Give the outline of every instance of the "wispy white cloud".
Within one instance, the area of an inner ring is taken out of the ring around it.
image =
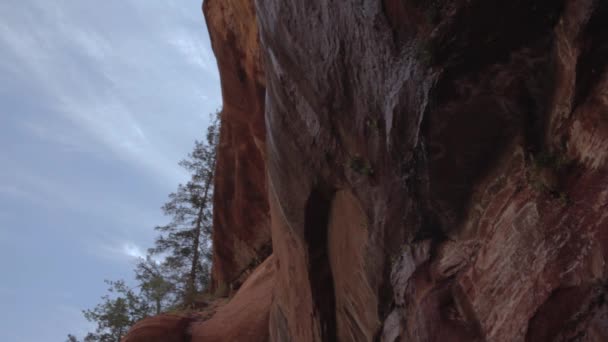
[[[0,195],[4,197],[32,199],[33,195],[22,189],[19,185],[11,184],[0,184]]]
[[[100,244],[92,240],[88,247],[87,251],[95,257],[114,262],[119,262],[123,263],[128,262],[133,262],[146,257],[146,250],[133,242],[117,240],[118,239],[107,239],[110,241]]]
[[[184,179],[184,174],[175,164],[175,159],[159,153],[163,148],[157,147],[147,139],[146,130],[138,119],[148,113],[136,112],[124,101],[124,97],[141,93],[146,88],[133,89],[125,79],[125,73],[136,71],[139,64],[145,63],[146,56],[135,50],[125,51],[117,56],[107,40],[99,34],[69,22],[66,14],[55,6],[42,7],[52,19],[54,29],[42,26],[31,26],[25,27],[0,24],[0,38],[21,63],[4,66],[19,71],[35,79],[37,84],[48,92],[48,97],[54,100],[52,109],[68,119],[87,135],[112,151],[116,157],[126,162],[133,162],[150,171],[159,182],[170,183]],[[182,32],[167,41],[181,52],[185,59],[205,73],[216,75],[212,55],[199,39],[193,38],[191,33]],[[78,145],[64,137],[54,138],[73,147]],[[205,100],[208,96],[194,88],[199,94],[194,99]],[[94,75],[88,74],[87,68],[92,65],[95,69]],[[41,128],[39,123],[31,123],[31,127]],[[192,113],[193,117],[198,117],[198,113]],[[66,61],[66,51],[70,52]],[[141,70],[141,75],[149,72]]]
[[[54,122],[46,119],[41,119],[37,120],[31,120],[22,122],[21,124],[28,133],[31,136],[47,144],[51,144],[61,150],[67,152],[92,153],[94,149],[90,137],[75,129],[70,125],[62,124],[58,124],[56,119]]]
[[[70,37],[74,44],[82,52],[95,61],[101,61],[113,57],[113,50],[109,42],[97,32],[81,28],[77,28],[73,26],[64,25],[63,30],[65,34],[68,31],[73,31],[73,33],[66,36]]]
[[[124,244],[122,249],[124,254],[133,258],[137,258],[137,259],[141,258],[145,258],[146,253],[138,246],[134,244],[130,243],[125,243],[127,244]]]
[[[25,298],[15,307],[0,313],[0,341],[20,341],[61,340],[69,332],[78,333],[88,330],[79,310],[90,305],[84,298],[99,298],[99,279],[124,277],[135,259],[143,257],[155,234],[152,228],[162,217],[158,207],[165,195],[187,176],[175,163],[191,149],[193,140],[203,136],[208,113],[214,111],[221,102],[217,71],[200,12],[200,0],[169,2],[162,0],[113,0],[98,4],[77,0],[9,0],[0,2],[0,100],[3,104],[0,114],[2,152],[0,156],[0,200],[8,216],[0,217],[0,240],[4,245],[15,246],[33,237],[52,237],[54,242],[30,248],[0,248],[0,260],[8,260],[14,269],[26,269],[32,265],[46,269],[63,269],[59,265],[91,263],[79,270],[78,285],[72,288],[75,297],[61,296],[46,298],[60,280],[71,279],[74,269],[65,268],[65,274],[57,272],[43,283],[24,272],[8,285],[12,298]],[[13,326],[25,321],[42,328],[35,331],[18,331]],[[83,262],[75,263],[66,259],[82,252]],[[39,258],[44,253],[52,254],[53,258]],[[24,226],[19,229],[13,228],[16,221]],[[33,284],[27,290],[18,284]],[[119,268],[123,275],[112,276]],[[37,293],[36,286],[44,287]]]
[[[215,78],[219,80],[219,76],[217,72],[215,61],[211,52],[207,46],[205,46],[201,40],[193,37],[191,33],[183,30],[177,30],[169,34],[166,39],[173,46],[192,64],[204,70]]]
[[[0,158],[1,163],[14,172],[11,176],[5,175],[0,182],[0,198],[28,200],[34,204],[46,204],[55,206],[63,204],[67,207],[74,205],[77,201],[69,195],[68,191],[52,182],[43,178],[37,176],[30,171],[21,168],[7,159]]]
[[[114,226],[103,234],[113,235],[120,234],[127,230],[135,234],[151,231],[152,225],[151,219],[158,217],[160,213],[154,206],[146,208],[144,204],[125,201],[115,198],[116,194],[99,192],[91,193],[83,193],[81,189],[63,180],[55,179],[40,174],[8,159],[0,157],[0,164],[11,170],[11,174],[0,172],[0,198],[13,202],[20,201],[25,201],[27,206],[51,209],[55,211],[77,213],[93,218],[110,218]],[[66,229],[60,226],[53,229]]]

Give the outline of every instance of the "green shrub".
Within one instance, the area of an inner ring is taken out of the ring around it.
[[[559,198],[560,202],[563,206],[566,206],[570,204],[570,200],[569,196],[565,193],[564,192],[560,192],[559,194]]]
[[[538,153],[532,156],[532,163],[535,168],[548,168],[553,170],[558,171],[567,166],[569,162],[565,154],[561,152],[556,152],[552,153],[546,150]]]
[[[368,161],[364,159],[359,156],[355,156],[351,158],[349,163],[350,169],[359,174],[367,176],[371,176],[375,173],[371,165]]]
[[[379,128],[379,120],[377,119],[372,118],[368,118],[366,121],[366,126],[371,129],[375,131],[377,131]]]
[[[565,206],[571,203],[568,194],[559,190],[559,173],[569,162],[564,153],[550,153],[546,151],[543,151],[531,157],[531,167],[528,173],[528,181],[532,188],[540,192],[551,194],[555,198],[559,200],[561,204]]]
[[[434,64],[435,60],[435,49],[433,48],[433,44],[429,43],[421,43],[418,47],[416,53],[416,59],[426,66],[430,66]]]

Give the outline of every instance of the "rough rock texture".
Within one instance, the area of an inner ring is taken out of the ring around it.
[[[214,288],[221,284],[237,286],[244,280],[242,275],[253,266],[264,260],[271,252],[268,203],[266,191],[264,107],[265,81],[260,55],[255,13],[252,2],[248,0],[207,0],[202,4],[214,52],[217,58],[221,80],[223,99],[222,119],[217,166],[215,174],[214,221],[213,242],[214,246],[213,269]]]
[[[219,170],[224,170],[216,188],[215,282],[229,282],[257,257],[265,242],[269,215],[275,263],[267,335],[254,335],[274,341],[608,341],[607,265],[608,238],[608,2],[597,0],[451,0],[374,0],[310,1],[276,0],[206,1],[204,7],[221,73],[225,105]],[[226,310],[214,326],[223,326],[233,314],[242,328],[250,317],[253,331],[262,325],[254,316]],[[197,334],[214,334],[213,329],[196,325]],[[247,282],[234,298],[246,298]],[[249,340],[228,335],[223,341]],[[249,277],[265,270],[265,263]]]
[[[273,245],[279,268],[269,330],[274,341],[372,341],[376,336],[385,341],[516,341],[607,340],[606,268],[608,225],[608,79],[605,66],[608,56],[607,3],[603,1],[412,1],[341,1],[337,2],[258,0],[256,6],[265,61],[267,146]]]
[[[132,327],[127,337],[123,339],[123,341],[134,342],[181,342],[189,340],[188,332],[188,328],[193,318],[186,315],[166,314],[146,319],[139,322]]]
[[[123,342],[182,342],[186,341],[199,342],[243,341],[260,342],[269,341],[269,314],[276,270],[276,259],[272,255],[255,269],[231,299],[218,298],[199,312],[186,312],[182,314],[166,314],[145,319],[137,323],[123,340]]]
[[[274,285],[274,277],[276,270],[276,260],[271,256],[264,261],[247,279],[234,297],[224,306],[218,309],[210,319],[200,323],[192,324],[191,333],[193,342],[252,341],[267,341],[269,337],[268,323],[269,319],[269,311]]]

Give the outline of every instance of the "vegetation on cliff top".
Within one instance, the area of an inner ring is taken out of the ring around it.
[[[163,213],[171,219],[168,224],[155,227],[159,234],[153,247],[149,249],[146,259],[139,260],[134,271],[137,286],[131,288],[123,281],[106,281],[110,286],[107,294],[101,297],[101,302],[92,309],[83,310],[84,317],[89,321],[96,324],[96,330],[84,337],[83,342],[119,342],[134,323],[148,316],[167,311],[191,307],[199,293],[205,291],[210,280],[212,214],[213,210],[213,183],[220,124],[220,112],[211,115],[211,122],[208,128],[205,141],[196,141],[193,151],[178,164],[190,173],[190,180],[185,184],[179,184],[176,191],[169,195],[169,201],[162,206]],[[78,338],[70,333],[67,338],[67,342],[79,342]]]

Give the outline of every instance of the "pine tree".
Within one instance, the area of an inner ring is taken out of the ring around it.
[[[108,290],[109,294],[103,295],[101,303],[91,310],[84,310],[83,313],[86,319],[97,324],[96,333],[89,333],[84,341],[115,342],[119,342],[133,324],[138,321],[148,316],[152,313],[149,304],[136,293],[132,290],[122,281],[106,281],[110,286]]]
[[[155,314],[159,314],[165,309],[175,304],[175,285],[165,276],[168,274],[167,265],[153,260],[150,255],[144,260],[140,260],[137,265],[135,271],[135,277],[139,284],[142,298],[148,302],[154,308]]]
[[[161,234],[155,242],[155,247],[150,249],[149,253],[165,256],[165,266],[173,272],[170,278],[184,305],[188,306],[192,304],[196,293],[202,290],[208,282],[208,270],[212,216],[213,179],[216,161],[216,153],[219,136],[219,112],[212,116],[211,122],[204,142],[196,141],[194,151],[178,164],[191,173],[191,179],[185,184],[178,185],[177,191],[169,195],[169,201],[162,208],[165,215],[171,217],[171,222],[167,225],[155,227]]]
[[[74,335],[68,334],[66,342],[78,342],[78,340]]]
[[[176,192],[169,194],[169,201],[162,208],[164,214],[172,218],[169,224],[154,228],[161,232],[147,258],[138,263],[135,270],[135,276],[138,283],[139,292],[135,292],[122,281],[105,281],[110,285],[109,294],[102,296],[102,302],[92,309],[82,311],[86,319],[97,324],[96,333],[89,333],[84,337],[83,342],[119,342],[134,323],[148,316],[179,305],[190,306],[194,301],[196,293],[206,288],[210,281],[211,244],[213,183],[219,134],[220,113],[211,114],[211,122],[204,142],[196,141],[193,151],[178,164],[190,172],[191,178],[185,185],[179,184]],[[67,342],[78,342],[77,338],[70,334],[67,338]],[[156,254],[162,262],[158,262],[153,259]]]

